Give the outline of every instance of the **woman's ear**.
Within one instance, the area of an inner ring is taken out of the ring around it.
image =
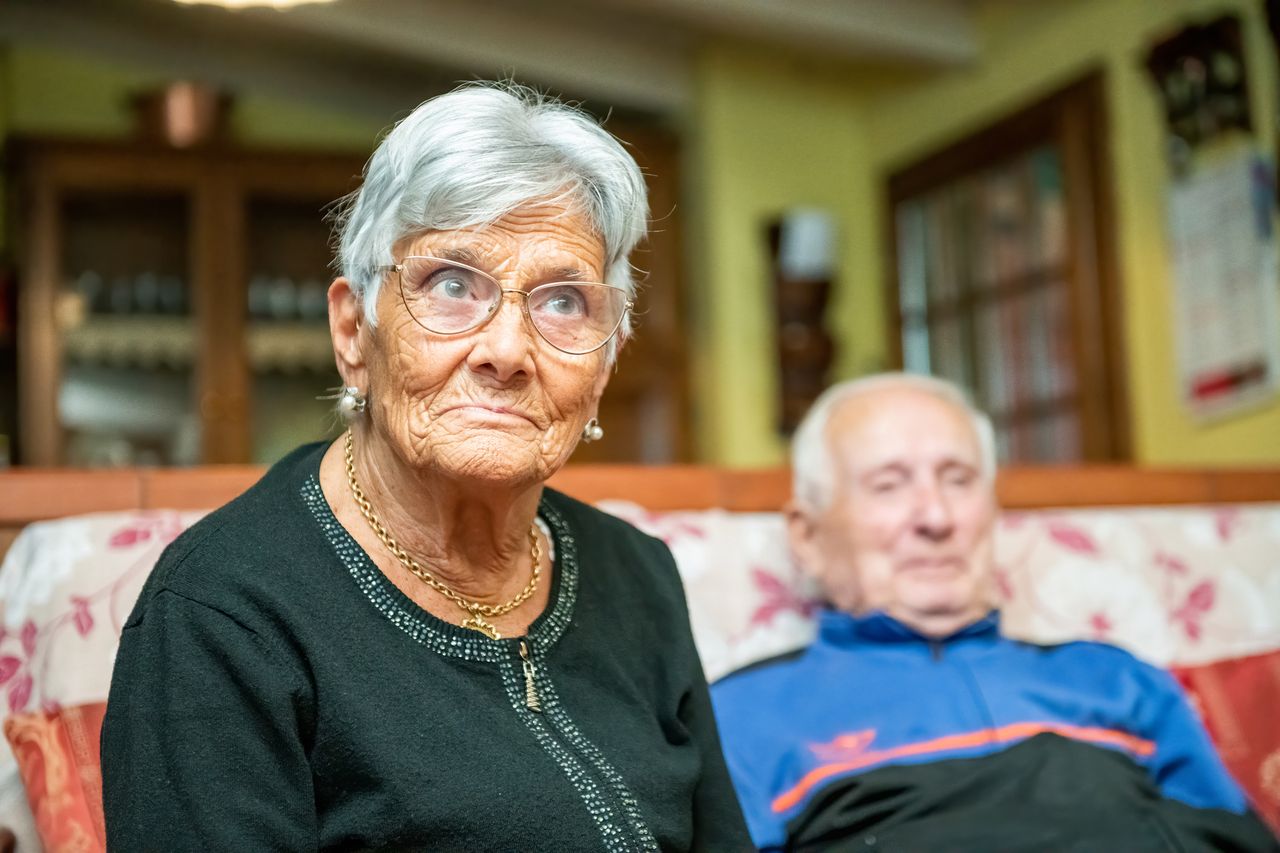
[[[328,291],[328,313],[331,336],[338,370],[342,377],[344,386],[353,386],[367,392],[367,384],[360,332],[363,325],[363,304],[345,277],[338,277],[331,285]]]
[[[611,376],[614,371],[613,366],[606,364],[600,371],[593,385],[592,390],[593,408],[597,407]],[[593,410],[593,416],[597,415]]]

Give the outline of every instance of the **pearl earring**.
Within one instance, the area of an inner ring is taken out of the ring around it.
[[[339,397],[338,410],[344,420],[353,420],[367,410],[367,398],[354,386],[348,386],[343,389]]]
[[[593,417],[587,421],[583,428],[581,439],[584,443],[589,443],[598,441],[604,437],[604,431],[599,423],[598,419]]]

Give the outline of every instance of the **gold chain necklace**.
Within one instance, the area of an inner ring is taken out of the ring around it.
[[[380,540],[405,567],[428,586],[464,610],[469,616],[462,623],[462,627],[480,632],[493,639],[500,639],[501,635],[489,619],[507,614],[528,600],[537,589],[540,576],[541,548],[535,525],[530,528],[532,575],[525,587],[512,599],[504,603],[492,605],[467,599],[443,583],[422,566],[400,546],[378,518],[358,483],[355,470],[352,431],[348,429],[345,439],[345,459],[349,485],[354,499],[362,514]]]

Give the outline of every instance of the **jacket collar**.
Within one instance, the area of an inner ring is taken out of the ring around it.
[[[999,638],[999,612],[993,609],[987,615],[944,638],[929,638],[881,611],[873,611],[857,616],[829,608],[824,608],[819,612],[818,627],[818,643],[822,645],[848,647],[861,645],[895,643],[950,644],[963,640],[994,640]]]

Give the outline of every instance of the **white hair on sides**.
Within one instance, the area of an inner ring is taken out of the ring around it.
[[[470,83],[421,104],[386,135],[366,164],[362,186],[337,204],[333,218],[338,232],[338,264],[362,303],[366,320],[375,325],[377,300],[384,276],[380,269],[393,264],[392,247],[405,236],[428,230],[449,230],[488,225],[532,202],[562,203],[586,216],[605,246],[605,283],[624,288],[632,298],[636,289],[628,256],[647,232],[647,191],[641,171],[623,145],[586,112],[513,82]],[[623,341],[631,332],[629,314],[618,334]],[[609,359],[617,353],[617,338],[610,342]]]
[[[836,471],[827,430],[831,418],[840,405],[856,397],[882,391],[903,389],[923,392],[958,407],[969,417],[978,440],[982,475],[985,481],[993,486],[996,472],[996,446],[994,429],[990,418],[971,403],[966,393],[958,386],[948,381],[931,376],[898,372],[871,375],[836,384],[822,393],[803,418],[792,437],[792,461],[793,493],[797,502],[812,510],[819,511],[826,508],[834,497]]]

